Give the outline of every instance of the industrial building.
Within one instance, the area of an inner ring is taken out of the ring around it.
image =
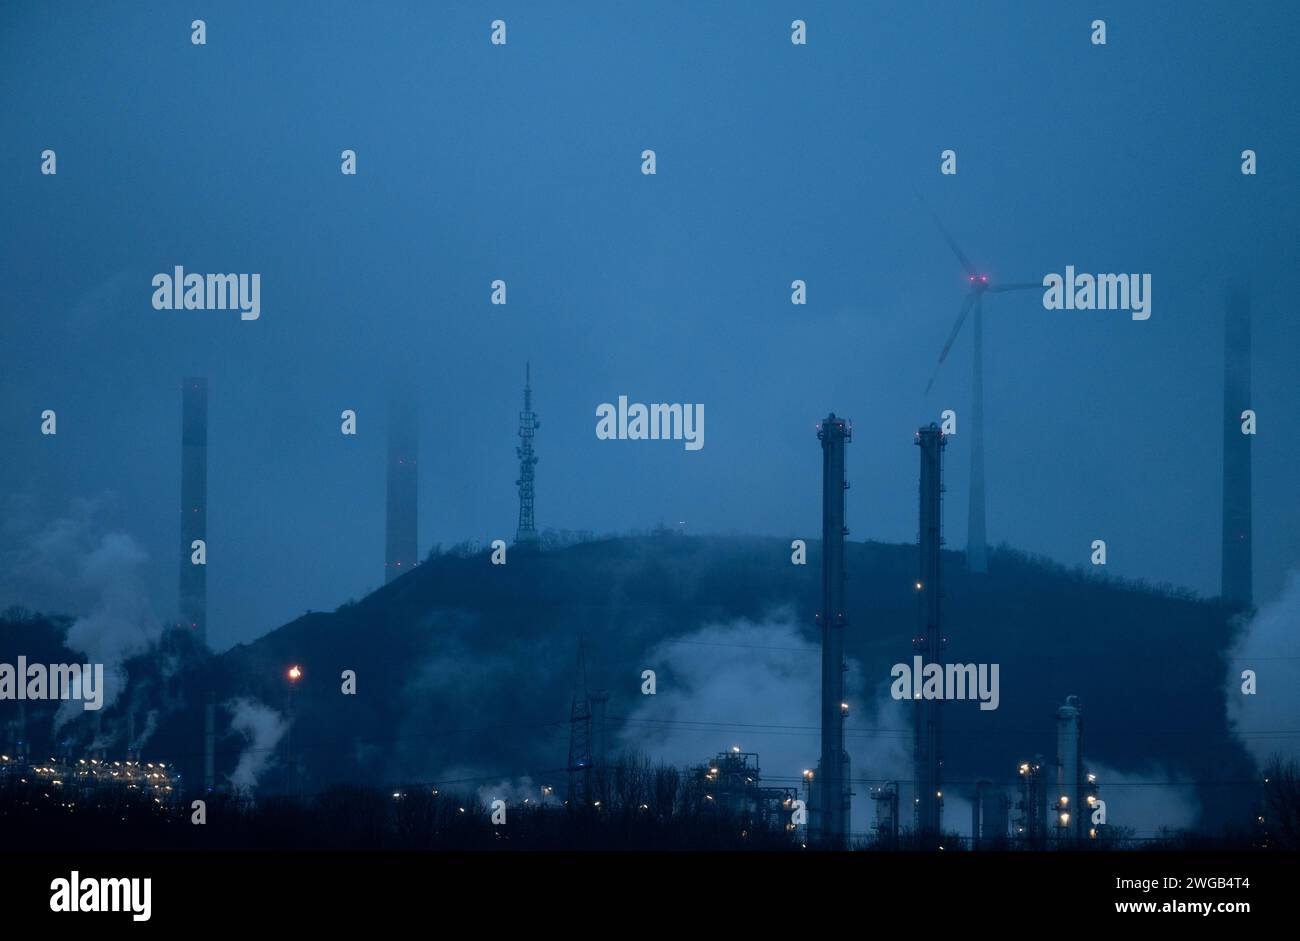
[[[793,829],[790,819],[791,807],[797,794],[790,788],[762,786],[758,753],[741,751],[737,745],[730,750],[718,753],[711,761],[693,770],[692,778],[702,792],[706,805],[736,818],[743,828],[761,828],[774,831]]]
[[[1018,792],[1013,815],[1013,835],[1020,846],[1032,849],[1042,849],[1047,843],[1047,787],[1045,765],[1041,755],[1037,755],[1033,760],[1022,762],[1018,768]]]
[[[875,804],[875,822],[873,826],[878,847],[884,849],[896,849],[899,845],[899,788],[897,782],[888,782],[871,790],[871,797]]]
[[[1083,756],[1082,709],[1077,696],[1070,695],[1056,711],[1056,753],[1054,761],[1047,762],[1040,755],[1019,765],[1019,779],[1012,834],[1018,843],[1028,848],[1058,847],[1065,848],[1099,838],[1104,831],[1105,823],[1092,821],[1098,796],[1098,778],[1087,770]]]
[[[1011,801],[1006,790],[993,782],[981,781],[976,784],[975,796],[971,803],[972,816],[971,833],[971,849],[996,849],[1006,847],[1010,823]]]
[[[145,761],[136,756],[121,760],[109,760],[103,757],[73,757],[70,751],[58,757],[30,761],[23,756],[0,753],[0,782],[10,786],[30,786],[33,794],[69,806],[90,806],[113,807],[129,801],[149,801],[160,809],[174,809],[182,805],[181,777],[173,764]]]

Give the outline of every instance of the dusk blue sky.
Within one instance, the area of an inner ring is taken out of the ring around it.
[[[830,410],[852,418],[850,538],[907,542],[916,539],[917,427],[953,407],[960,427],[947,452],[946,534],[952,548],[965,546],[971,346],[964,332],[929,397],[921,393],[959,308],[967,282],[917,193],[994,280],[1033,281],[1065,269],[1152,274],[1152,316],[1043,309],[1039,291],[988,298],[985,311],[989,541],[1085,566],[1093,538],[1108,541],[1109,572],[1218,594],[1224,290],[1230,277],[1249,277],[1253,295],[1256,602],[1272,600],[1300,561],[1295,300],[1300,8],[1287,3],[793,3],[499,3],[489,16],[465,3],[5,3],[0,9],[0,448],[0,602],[58,609],[59,588],[28,577],[43,536],[91,499],[96,533],[127,532],[147,554],[145,583],[160,617],[176,610],[181,377],[209,377],[209,636],[217,648],[253,638],[309,609],[328,609],[382,584],[386,399],[399,377],[410,375],[421,413],[420,546],[514,537],[517,428],[525,361],[531,360],[538,413],[537,526],[612,532],[684,522],[686,530],[819,538],[821,460],[814,424]],[[179,264],[193,272],[260,272],[263,315],[252,323],[231,312],[153,310],[151,278]],[[595,407],[618,399],[704,404],[706,446],[596,440]],[[339,412],[357,410],[360,435],[340,435]],[[508,45],[489,44],[491,18],[508,22]],[[939,153],[956,150],[959,174],[940,176]],[[207,20],[207,46],[190,44],[190,20]],[[40,435],[40,413],[57,410],[59,435]],[[807,46],[789,43],[792,19],[808,21]],[[488,303],[495,278],[509,282],[507,306]],[[342,150],[358,152],[358,175],[339,173]],[[808,282],[808,305],[789,303],[794,278]],[[39,173],[43,149],[57,151],[57,176]],[[1239,172],[1244,148],[1258,152],[1258,175]],[[657,151],[657,176],[639,172],[645,148]],[[1107,21],[1107,45],[1088,41],[1095,18]]]

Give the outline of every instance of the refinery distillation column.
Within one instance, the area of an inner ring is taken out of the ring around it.
[[[1224,601],[1248,606],[1252,604],[1252,523],[1251,436],[1242,432],[1242,413],[1251,408],[1251,322],[1249,294],[1244,286],[1236,285],[1229,289],[1225,328],[1225,358],[1223,452],[1223,496],[1221,596]]]
[[[539,424],[532,407],[530,364],[526,364],[526,382],[524,392],[524,407],[519,416],[519,431],[520,445],[516,448],[520,464],[519,478],[516,482],[518,489],[520,505],[516,541],[516,545],[531,545],[538,541],[534,518],[534,468],[537,462],[533,447],[533,439]]]
[[[385,581],[390,582],[411,570],[418,562],[418,436],[414,406],[408,395],[402,395],[391,404],[388,436]]]
[[[934,423],[918,430],[915,440],[920,449],[919,532],[920,558],[919,574],[915,587],[918,597],[919,631],[913,643],[924,664],[940,664],[945,641],[941,633],[940,606],[941,599],[942,493],[942,457],[947,439]],[[942,764],[940,698],[916,698],[914,704],[915,832],[921,846],[937,843],[942,824]],[[913,684],[921,684],[921,677],[914,677]]]
[[[849,827],[848,757],[844,750],[844,633],[846,629],[844,551],[845,534],[845,492],[849,486],[845,476],[845,445],[851,438],[851,426],[832,412],[819,426],[818,435],[823,453],[823,524],[822,609],[818,616],[822,629],[822,690],[820,786],[817,790],[817,810],[820,816],[819,842],[827,848],[844,848]]]

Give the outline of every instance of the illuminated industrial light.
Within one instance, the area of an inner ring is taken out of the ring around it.
[[[733,753],[740,753],[741,750],[739,746],[733,746],[732,749]]]
[[[289,680],[295,682],[300,679],[303,674],[303,672],[299,665],[295,664],[288,669],[288,675]]]
[[[915,589],[918,590],[922,590],[923,586],[922,582],[918,580],[915,584]]]
[[[1064,812],[1060,814],[1060,822],[1062,826],[1068,825],[1070,816],[1068,813]]]

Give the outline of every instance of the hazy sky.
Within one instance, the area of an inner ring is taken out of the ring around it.
[[[161,616],[176,609],[181,377],[204,374],[210,381],[209,634],[215,647],[250,639],[310,608],[329,609],[382,583],[385,402],[397,376],[412,374],[421,412],[420,545],[513,536],[517,515],[515,437],[525,360],[531,359],[539,414],[537,525],[608,532],[685,521],[687,530],[818,536],[820,455],[813,424],[830,410],[850,417],[851,537],[911,542],[916,534],[916,426],[955,408],[960,428],[948,451],[946,530],[952,547],[965,545],[971,345],[963,334],[930,396],[921,393],[961,303],[966,278],[916,196],[918,190],[991,277],[1022,282],[1065,270],[1151,273],[1153,315],[1044,310],[1037,291],[989,298],[985,321],[989,540],[1083,565],[1094,537],[1108,540],[1110,572],[1218,593],[1224,284],[1237,273],[1253,280],[1256,600],[1269,601],[1300,561],[1299,443],[1286,422],[1300,411],[1292,288],[1296,262],[1300,10],[1288,4],[799,3],[498,3],[509,44],[489,44],[490,17],[466,5],[404,4],[4,4],[0,11],[0,243],[5,288],[0,294],[0,602],[36,600],[25,572],[45,533],[93,499],[92,531],[129,533],[147,554],[145,581]],[[262,317],[246,323],[233,312],[153,310],[151,278],[179,264],[192,272],[260,272]],[[618,399],[705,404],[705,446],[596,440],[595,406]],[[358,411],[360,435],[340,435],[339,412]],[[942,149],[958,152],[957,176],[939,175]],[[59,435],[40,435],[40,413],[57,410]],[[794,17],[808,21],[807,46],[788,41]],[[207,19],[207,45],[190,44],[193,17]],[[488,303],[495,278],[508,281],[508,305]],[[1244,148],[1258,151],[1258,175],[1240,174]],[[808,282],[808,305],[789,303],[794,278]],[[1089,43],[1094,18],[1107,20],[1107,46]],[[39,173],[43,149],[57,151],[57,176]],[[358,175],[340,174],[342,150],[357,151]],[[645,148],[657,151],[657,175],[639,172]]]

